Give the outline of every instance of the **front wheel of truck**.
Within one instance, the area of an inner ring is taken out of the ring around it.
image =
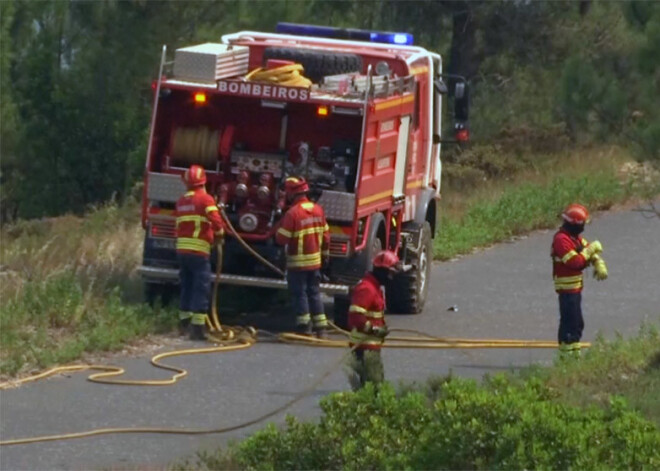
[[[408,272],[398,274],[394,279],[388,288],[387,297],[388,311],[393,313],[410,314],[417,314],[422,312],[427,298],[432,264],[433,254],[432,233],[430,224],[425,221],[423,225],[420,229],[420,241],[418,253],[414,255],[410,261],[413,266]]]

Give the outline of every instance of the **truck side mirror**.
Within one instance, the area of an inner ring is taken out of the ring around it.
[[[441,94],[447,94],[448,92],[448,88],[444,81],[440,78],[437,78],[434,82],[434,86],[436,93]]]
[[[467,142],[469,139],[469,87],[467,82],[463,81],[459,81],[455,83],[454,94],[454,122],[455,120],[454,132],[455,138],[457,142]]]
[[[456,121],[468,121],[469,117],[469,88],[467,82],[456,82],[454,92],[454,117]]]

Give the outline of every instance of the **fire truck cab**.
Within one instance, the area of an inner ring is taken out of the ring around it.
[[[143,263],[139,270],[146,283],[148,296],[170,292],[179,279],[175,248],[175,202],[185,191],[180,175],[193,163],[203,165],[207,173],[207,191],[215,197],[241,238],[270,263],[285,269],[284,249],[273,242],[278,223],[286,209],[281,189],[286,176],[305,176],[311,187],[310,197],[323,207],[331,230],[330,261],[321,290],[335,297],[335,303],[345,306],[350,288],[370,269],[373,255],[384,248],[395,250],[406,266],[387,294],[388,311],[399,313],[421,313],[427,296],[440,192],[441,158],[442,132],[442,97],[447,93],[440,56],[412,44],[412,36],[404,33],[383,33],[280,23],[275,34],[246,31],[223,36],[221,43],[209,43],[176,50],[172,71],[165,71],[165,47],[158,79],[154,83],[155,95],[144,182],[142,222],[146,232]],[[286,288],[286,281],[250,255],[233,237],[226,238],[220,282],[235,285]],[[453,77],[455,105],[455,139],[467,140],[467,82]],[[306,80],[279,80],[278,67],[301,63]],[[266,80],[253,80],[250,71],[261,68],[266,72]]]

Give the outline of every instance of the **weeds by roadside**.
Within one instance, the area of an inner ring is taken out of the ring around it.
[[[150,333],[171,330],[175,314],[161,309],[153,310],[141,303],[141,282],[133,273],[140,260],[143,233],[139,223],[139,209],[135,203],[120,206],[111,203],[93,210],[84,218],[71,216],[35,221],[22,221],[14,225],[2,228],[0,304],[0,375],[14,375],[33,368],[44,368],[78,359],[86,352],[114,350],[126,343]]]
[[[446,260],[458,255],[468,253],[476,247],[488,246],[537,229],[557,227],[562,208],[572,202],[580,202],[588,206],[592,211],[608,209],[631,198],[651,198],[660,194],[660,172],[629,162],[627,154],[613,147],[609,151],[597,150],[584,151],[586,155],[573,158],[552,155],[537,156],[536,162],[526,156],[528,170],[520,170],[519,166],[514,165],[515,159],[497,154],[491,155],[487,161],[477,149],[478,162],[464,168],[479,172],[479,182],[459,171],[453,170],[456,182],[447,177],[448,195],[441,206],[439,230],[434,242],[434,254],[437,259]]]

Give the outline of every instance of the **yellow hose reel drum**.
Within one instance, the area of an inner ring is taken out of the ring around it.
[[[220,130],[215,130],[204,127],[179,127],[174,130],[172,136],[170,157],[171,157],[170,165],[178,167],[188,167],[194,164],[200,165],[207,169],[215,169],[219,158],[219,153],[220,141],[222,134]]]

